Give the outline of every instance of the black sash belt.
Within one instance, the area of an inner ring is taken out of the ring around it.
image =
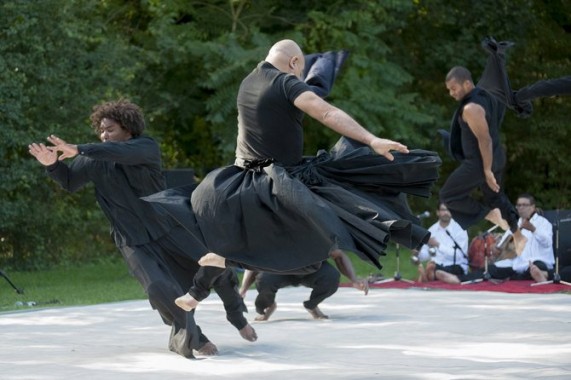
[[[272,164],[275,160],[271,158],[263,159],[248,160],[240,158],[236,158],[234,165],[244,169],[250,170],[261,171],[262,169],[263,168],[268,166]]]

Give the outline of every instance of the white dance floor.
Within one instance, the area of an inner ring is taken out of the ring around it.
[[[246,342],[226,320],[222,305],[214,292],[197,310],[196,319],[204,332],[218,347],[220,355],[189,360],[168,351],[167,345],[170,328],[164,325],[146,301],[133,301],[82,307],[56,308],[0,314],[0,380],[120,379],[248,379],[290,380],[325,379],[571,379],[571,294],[508,294],[493,292],[463,292],[410,289],[372,289],[367,297],[352,288],[343,288],[321,305],[322,311],[330,316],[329,320],[315,321],[302,306],[310,291],[306,288],[286,288],[278,292],[278,308],[268,322],[251,322],[260,339],[254,343]],[[251,321],[256,317],[253,302],[257,291],[251,289],[245,300],[251,312],[246,316]]]

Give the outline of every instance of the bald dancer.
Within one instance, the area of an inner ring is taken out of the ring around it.
[[[194,191],[191,198],[192,209],[210,252],[198,261],[202,266],[237,267],[258,271],[285,274],[308,274],[318,270],[322,262],[338,251],[350,251],[379,267],[378,258],[386,248],[387,241],[391,239],[413,249],[428,241],[429,234],[419,223],[408,207],[403,192],[428,197],[429,188],[438,177],[439,157],[435,152],[419,151],[409,154],[408,148],[399,142],[377,137],[364,128],[345,112],[322,99],[301,79],[305,64],[304,56],[299,46],[293,40],[282,40],[272,46],[266,58],[243,80],[238,93],[238,134],[235,165],[212,171]],[[333,149],[312,158],[304,158],[302,120],[305,113],[347,138],[342,138]],[[175,301],[182,309],[191,310],[199,301],[189,293]],[[351,171],[351,176],[345,175],[344,171]]]

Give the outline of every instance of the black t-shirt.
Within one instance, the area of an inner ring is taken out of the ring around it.
[[[309,86],[293,75],[281,72],[268,62],[261,62],[242,82],[237,96],[238,116],[238,135],[236,153],[236,157],[249,160],[266,159],[271,158],[281,164],[288,165],[296,164],[302,159],[303,151],[303,138],[302,121],[304,113],[294,106],[294,101],[302,92],[311,91]]]

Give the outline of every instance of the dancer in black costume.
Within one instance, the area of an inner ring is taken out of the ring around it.
[[[571,95],[571,76],[567,76],[551,79],[541,80],[520,89],[516,91],[512,89],[506,69],[506,53],[507,49],[514,45],[509,41],[498,42],[492,37],[487,37],[482,42],[482,46],[489,54],[488,60],[484,71],[481,78],[478,82],[477,86],[485,90],[491,94],[499,101],[515,112],[518,116],[523,118],[528,117],[532,114],[533,110],[531,101],[538,98],[565,95]]]
[[[191,293],[201,295],[209,293],[212,286],[223,301],[229,322],[239,330],[242,337],[250,341],[256,340],[256,334],[243,315],[246,308],[237,290],[238,281],[234,271],[200,267],[196,260],[207,251],[203,244],[165,213],[154,210],[152,206],[138,198],[165,189],[165,182],[161,170],[161,155],[159,146],[154,140],[143,134],[145,124],[142,112],[136,105],[127,101],[119,101],[96,105],[91,116],[92,125],[103,143],[70,145],[53,134],[47,139],[53,146],[33,143],[29,147],[29,151],[42,165],[46,166],[47,174],[65,189],[74,192],[91,182],[95,187],[97,201],[111,224],[111,233],[130,270],[145,289],[152,307],[158,311],[164,323],[172,326],[168,349],[191,359],[195,350],[204,355],[217,354],[217,347],[210,342],[195,323],[194,313],[186,313],[174,305],[174,300],[192,286]],[[69,165],[61,160],[76,157]],[[63,152],[58,158],[58,152]]]
[[[512,90],[505,66],[505,51],[514,44],[510,42],[498,42],[489,36],[481,44],[490,55],[482,77],[475,87],[468,69],[460,67],[453,68],[446,77],[446,85],[450,93],[460,104],[452,120],[450,134],[442,131],[451,156],[462,163],[449,177],[441,190],[440,198],[447,203],[454,219],[465,229],[485,218],[490,221],[514,232],[514,240],[517,252],[521,253],[525,244],[525,239],[517,227],[518,213],[500,187],[501,181],[506,162],[505,153],[500,143],[499,131],[507,107],[513,110],[521,117],[528,117],[532,112],[531,100],[540,97],[571,94],[571,77],[565,77],[540,81],[516,91]],[[480,188],[484,197],[483,204],[469,196],[474,188]]]
[[[440,198],[446,205],[454,218],[464,230],[485,218],[493,223],[500,225],[505,230],[510,229],[513,233],[517,252],[521,253],[526,240],[517,226],[519,215],[500,186],[506,160],[505,152],[500,142],[500,128],[505,112],[505,107],[486,91],[474,85],[471,74],[466,68],[458,66],[451,69],[446,77],[445,83],[451,97],[461,102],[452,119],[449,143],[450,153],[460,162],[460,166],[452,172],[440,190]],[[472,197],[472,191],[480,188],[484,201],[478,201]]]
[[[430,187],[437,178],[441,161],[436,153],[418,150],[409,152],[405,146],[397,142],[376,137],[362,127],[346,113],[322,100],[299,78],[304,69],[304,56],[295,41],[284,40],[275,44],[264,61],[242,82],[237,99],[239,114],[236,164],[211,172],[193,192],[191,198],[192,209],[186,209],[191,218],[193,212],[211,252],[200,260],[201,265],[235,266],[258,271],[301,274],[315,271],[333,250],[340,249],[352,252],[380,268],[379,256],[383,254],[389,239],[414,249],[427,241],[429,234],[418,222],[406,203],[405,193],[427,197],[430,193]],[[333,130],[350,138],[342,138],[330,152],[321,151],[316,157],[302,158],[303,142],[302,119],[305,112]],[[172,199],[166,196],[162,205],[182,219],[181,209],[168,204]],[[199,302],[187,294],[179,301],[186,308],[192,308]],[[183,200],[178,206],[189,206]],[[160,195],[153,200],[161,202]]]

